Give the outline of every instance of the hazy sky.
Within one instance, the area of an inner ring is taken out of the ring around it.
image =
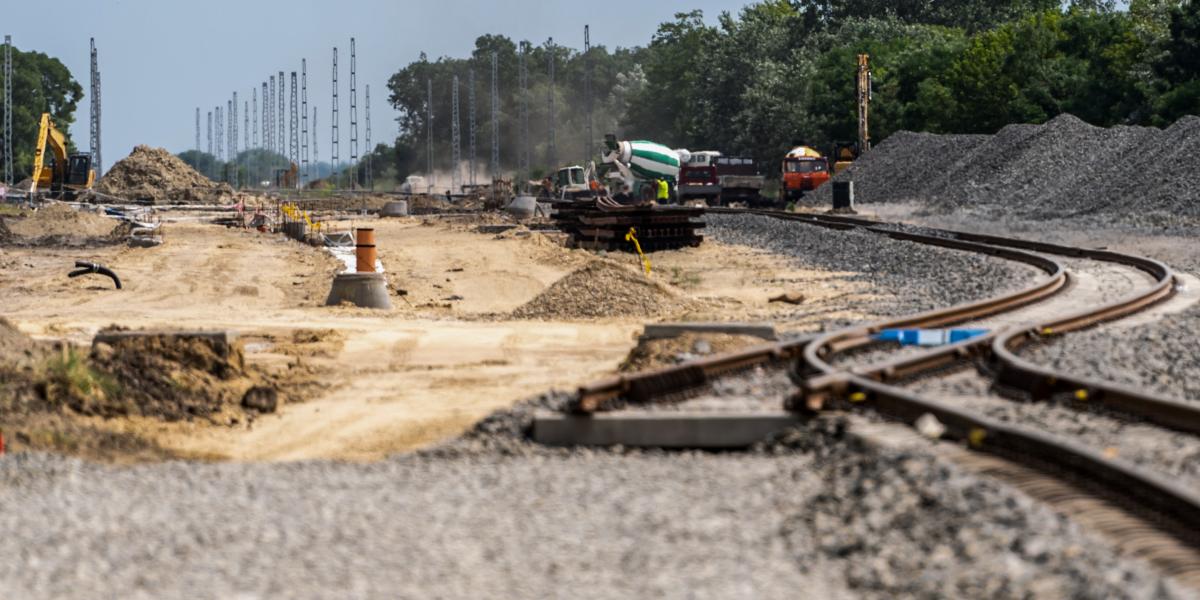
[[[702,9],[711,23],[722,10],[737,11],[748,2],[709,0],[506,1],[452,0],[413,2],[375,0],[203,1],[157,0],[60,0],[51,8],[40,2],[6,2],[1,34],[11,34],[18,49],[42,51],[63,61],[87,92],[89,88],[89,37],[96,37],[102,81],[102,147],[105,169],[129,153],[135,144],[146,143],[178,152],[194,147],[194,110],[202,109],[202,146],[206,149],[206,113],[238,91],[240,103],[272,73],[299,71],[301,58],[307,58],[309,112],[319,107],[319,153],[322,160],[330,159],[331,53],[335,44],[339,50],[339,105],[341,116],[341,158],[349,157],[349,37],[356,37],[357,55],[360,156],[365,150],[364,89],[371,86],[372,142],[389,141],[396,135],[395,114],[387,103],[386,81],[390,75],[425,52],[431,57],[468,55],[477,36],[493,32],[542,44],[551,35],[559,45],[582,48],[584,24],[590,24],[592,44],[610,47],[645,45],[659,24],[681,10]],[[80,149],[89,147],[87,96],[80,103],[71,135]]]

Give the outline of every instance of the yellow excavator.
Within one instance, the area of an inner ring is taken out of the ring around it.
[[[96,174],[92,168],[92,158],[90,153],[77,153],[68,155],[66,136],[55,127],[49,113],[42,113],[35,154],[30,195],[45,193],[54,198],[72,200],[81,192],[91,191]],[[48,146],[52,154],[49,166],[45,164],[44,155]]]

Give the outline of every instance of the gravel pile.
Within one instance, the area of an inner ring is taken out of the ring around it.
[[[607,260],[596,260],[558,280],[540,294],[514,311],[511,316],[516,319],[578,319],[616,317],[661,317],[686,310],[691,302],[674,290],[645,276],[641,273]]]
[[[930,180],[937,178],[943,173],[950,158],[969,153],[977,146],[986,142],[990,135],[944,135],[903,131],[898,131],[856,161],[845,172],[834,177],[835,181],[850,179],[855,182],[856,202],[916,202],[924,199],[923,194]],[[825,185],[806,196],[806,203],[829,205],[832,201],[832,186]]]
[[[927,455],[875,453],[840,437],[837,423],[821,422],[752,451],[739,453],[601,451],[534,448],[511,434],[525,417],[506,414],[448,448],[366,464],[311,462],[266,465],[171,463],[117,469],[44,454],[14,454],[0,461],[0,532],[14,560],[0,561],[0,594],[13,598],[194,597],[199,588],[206,597],[535,597],[794,598],[797,590],[822,598],[1054,596],[1071,597],[1175,597],[1171,583],[1158,579],[1140,563],[1117,560],[1107,546],[1007,488],[969,477]],[[495,450],[525,445],[521,452]]]
[[[887,238],[880,235],[858,231],[838,231],[761,216],[708,214],[706,235],[720,243],[744,245],[795,258],[801,267],[855,273],[854,277],[875,286],[880,297],[870,311],[885,316],[903,315],[985,298],[1029,284],[1040,272],[1028,266],[975,253],[954,250]],[[842,323],[828,323],[828,328]]]
[[[854,180],[858,202],[922,202],[935,212],[968,210],[1000,216],[1019,216],[1027,219],[1070,218],[1101,215],[1136,224],[1178,223],[1200,217],[1200,117],[1185,117],[1166,129],[1122,126],[1102,128],[1092,126],[1066,113],[1040,125],[1017,124],[1007,126],[993,136],[936,135],[901,132],[891,136],[834,180]],[[829,203],[830,190],[823,189],[814,194],[814,202]]]
[[[200,174],[180,159],[165,149],[138,145],[130,155],[114,164],[95,186],[96,192],[129,200],[151,200],[156,203],[215,204],[232,199],[233,191],[228,184],[218,184]]]

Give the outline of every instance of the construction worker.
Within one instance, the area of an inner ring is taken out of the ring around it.
[[[669,195],[669,187],[666,180],[661,178],[657,180],[657,192],[656,197],[657,203],[661,205],[669,203],[670,196]]]

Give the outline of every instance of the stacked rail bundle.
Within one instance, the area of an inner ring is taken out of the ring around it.
[[[632,228],[643,252],[700,246],[704,236],[697,231],[704,227],[704,208],[665,206],[626,207],[606,209],[597,208],[593,201],[569,205],[559,204],[554,214],[554,218],[559,228],[570,236],[572,245],[579,248],[611,251],[615,250],[634,251],[634,244],[625,238]]]

